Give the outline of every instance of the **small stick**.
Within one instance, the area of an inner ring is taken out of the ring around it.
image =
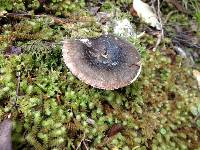
[[[194,117],[194,121],[195,123],[200,116],[200,114],[199,112],[195,118]]]
[[[84,146],[85,146],[86,150],[90,150],[89,149],[86,144],[84,140],[83,142]]]
[[[138,148],[140,148],[140,146],[136,146],[131,150],[134,150]]]
[[[2,17],[6,17],[19,18],[17,19],[24,18],[36,18],[45,17],[49,17],[54,20],[55,23],[61,25],[66,25],[70,23],[83,22],[92,22],[95,20],[91,18],[76,18],[78,17],[70,18],[60,18],[52,15],[44,14],[34,15],[26,13],[7,13],[2,16],[0,16],[0,18]]]
[[[14,104],[15,106],[18,99],[20,86],[21,74],[20,72],[17,72],[17,83],[16,94],[16,98]]]
[[[176,10],[169,12],[166,17],[164,21],[164,25],[167,23],[171,16],[175,13],[177,13],[177,10]]]
[[[153,51],[157,51],[156,50],[161,42],[164,36],[163,24],[162,21],[161,17],[160,4],[160,0],[157,0],[157,11],[158,19],[160,23],[161,27],[161,31],[159,35],[158,34],[158,38],[155,46],[153,49]]]
[[[158,47],[161,42],[163,37],[161,32],[159,35],[158,33],[158,37],[155,47],[154,46],[153,51],[156,51]]]
[[[144,30],[143,32],[137,35],[136,34],[136,38],[140,39],[141,38],[146,34]]]
[[[83,137],[80,142],[76,149],[77,150],[79,149],[82,143],[83,141],[84,143],[85,138],[85,134],[84,132]],[[87,148],[87,147],[86,146],[86,148]]]

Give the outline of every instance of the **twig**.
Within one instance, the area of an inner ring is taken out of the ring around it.
[[[140,146],[136,146],[131,150],[134,150],[138,148],[140,148]]]
[[[196,117],[194,119],[194,124],[200,116],[200,113],[198,113]]]
[[[180,10],[180,12],[188,14],[187,10],[188,9],[184,7],[176,0],[163,0],[166,1],[168,3],[170,3],[176,7],[179,12]]]
[[[161,42],[163,37],[162,32],[159,34],[158,35],[158,36],[156,44],[154,48],[153,47],[153,51],[156,51],[158,47]]]
[[[166,17],[163,24],[165,25],[168,21],[172,14],[176,13],[178,11],[176,10],[169,12]]]
[[[32,18],[36,17],[34,18],[48,17],[52,18],[55,22],[55,23],[60,24],[65,24],[70,22],[70,20],[68,19],[61,18],[50,15],[43,14],[39,15],[33,15],[26,13],[8,13],[3,15],[5,16],[3,17],[9,17],[21,19],[19,18]]]
[[[137,35],[136,34],[136,38],[140,39],[141,38],[146,34],[145,31],[141,33]]]
[[[85,146],[86,150],[90,150],[89,149],[86,144],[84,140],[83,142],[84,146]]]
[[[158,6],[157,5],[158,9],[158,13],[157,11],[159,21],[161,25],[161,33],[162,39],[164,37],[164,33],[163,26],[162,17],[161,19],[162,15],[161,17],[160,4],[160,0],[157,0]]]
[[[156,0],[151,0],[151,6],[154,12],[156,12],[155,6],[154,5]]]
[[[34,15],[26,13],[7,13],[2,16],[0,16],[0,18],[3,17],[9,17],[21,19],[19,18],[36,18],[45,17],[49,17],[54,20],[55,23],[58,24],[62,25],[66,25],[70,23],[83,22],[90,22],[95,20],[91,18],[83,18],[75,16],[73,16],[70,18],[60,18],[52,15],[46,14]]]
[[[83,141],[84,142],[85,139],[85,133],[83,134],[83,138],[81,140],[78,146],[77,146],[76,150],[78,150],[80,147]],[[83,144],[84,144],[84,143]],[[85,146],[85,145],[84,145]],[[87,148],[87,147],[86,148]]]
[[[15,106],[18,99],[20,86],[21,74],[20,72],[17,72],[17,83],[16,94],[16,98],[14,104]]]
[[[160,4],[160,0],[157,0],[157,13],[158,19],[160,23],[161,27],[161,31],[159,35],[158,34],[158,38],[155,46],[153,49],[153,51],[157,51],[156,50],[164,37],[164,33],[162,20],[161,17]]]

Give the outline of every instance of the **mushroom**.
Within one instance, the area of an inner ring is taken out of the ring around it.
[[[139,75],[141,71],[141,67],[140,56],[137,50],[133,46],[133,45],[118,37],[110,34],[106,35],[101,35],[100,37],[84,39],[70,40],[67,39],[63,41],[63,48],[62,50],[64,61],[66,65],[74,75],[84,82],[96,88],[102,89],[111,90],[117,89],[128,85],[132,83]]]
[[[11,119],[8,118],[8,119],[3,120],[0,124],[0,149],[3,150],[12,150],[11,134],[12,128],[12,123]]]

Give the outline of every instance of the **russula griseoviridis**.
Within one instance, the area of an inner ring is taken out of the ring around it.
[[[11,137],[12,127],[12,123],[11,119],[8,118],[6,119],[1,122],[0,123],[0,150],[12,150],[12,142]]]
[[[106,35],[101,35],[100,37],[94,38],[83,39],[69,40],[67,39],[63,41],[63,45],[62,52],[65,64],[73,74],[77,77],[82,81],[96,88],[110,90],[117,89],[128,85],[132,83],[139,75],[141,71],[141,65],[139,52],[133,47],[133,45],[118,37],[110,34]]]

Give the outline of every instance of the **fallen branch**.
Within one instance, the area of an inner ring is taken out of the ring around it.
[[[24,13],[7,13],[2,16],[0,17],[9,17],[18,19],[27,18],[31,19],[32,18],[38,18],[45,17],[49,17],[53,19],[55,23],[60,24],[65,24],[70,22],[70,21],[69,19],[61,18],[50,15],[43,14],[39,15],[35,15]]]
[[[95,20],[93,19],[88,17],[86,18],[77,16],[73,16],[73,15],[69,18],[61,18],[54,16],[46,14],[34,15],[26,13],[6,13],[1,16],[0,17],[1,18],[5,17],[9,17],[19,19],[30,18],[28,19],[34,18],[49,17],[54,20],[55,23],[61,25],[66,25],[70,23],[83,22],[90,22]]]

